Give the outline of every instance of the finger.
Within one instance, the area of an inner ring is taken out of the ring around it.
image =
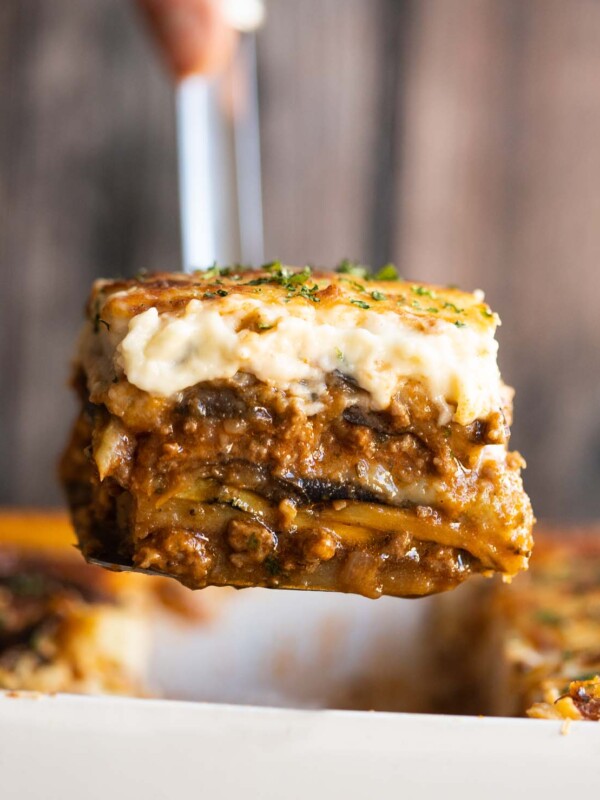
[[[236,32],[227,24],[221,12],[219,3],[214,0],[135,0],[149,24],[152,32],[169,66],[176,78],[182,78],[193,73],[211,73],[222,69],[229,61],[233,52],[237,36]]]

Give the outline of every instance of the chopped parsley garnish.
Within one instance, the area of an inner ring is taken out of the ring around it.
[[[246,285],[258,287],[267,284],[278,285],[287,290],[288,294],[285,300],[286,303],[293,298],[298,297],[302,297],[316,303],[321,301],[317,294],[320,288],[316,283],[310,287],[306,285],[312,274],[312,270],[310,266],[305,266],[301,271],[295,271],[283,265],[279,262],[274,262],[263,266],[263,270],[270,272],[269,276],[263,276],[250,280]]]
[[[335,350],[336,356],[338,360],[343,361],[344,357],[344,355],[342,351],[339,347],[335,347]]]
[[[483,308],[481,311],[483,317],[488,318],[492,318],[494,314],[487,309]]]
[[[379,291],[375,290],[370,293],[372,298],[377,301],[382,301],[386,299],[386,298],[385,294]]]
[[[305,285],[302,285],[296,294],[288,294],[288,297],[300,296],[306,299],[316,303],[320,302],[320,298],[316,296],[319,290],[318,284],[314,284],[311,288]]]
[[[264,565],[268,572],[273,576],[275,576],[281,573],[281,566],[277,558],[272,555],[268,555],[264,561]]]
[[[203,297],[203,299],[211,299],[217,296],[216,295],[214,292],[206,291],[208,292],[204,292]]]
[[[311,276],[312,272],[311,268],[309,266],[305,266],[301,271],[290,274],[287,280],[288,284],[293,286],[305,284]]]
[[[284,268],[280,261],[274,261],[266,263],[262,266],[262,271],[273,272],[281,272]]]
[[[238,267],[219,267],[215,261],[212,266],[205,270],[195,270],[195,274],[199,274],[208,279],[218,278],[222,276],[228,276],[232,274]]]
[[[271,279],[267,277],[260,277],[247,282],[245,285],[252,286],[260,286],[270,282]]]
[[[350,285],[350,286],[357,291],[362,292],[366,292],[365,286],[361,284],[356,281],[349,278],[343,278],[339,279]]]
[[[337,267],[336,271],[341,274],[348,274],[359,278],[366,279],[369,273],[367,267],[358,263],[345,258]]]
[[[363,309],[370,309],[371,307],[370,305],[362,300],[350,299],[350,303],[355,305]]]
[[[454,325],[458,328],[462,328],[466,327],[466,323],[457,320],[457,321],[454,322]]]
[[[462,313],[464,312],[464,308],[457,307],[456,305],[450,302],[445,302],[444,304],[444,308],[447,309],[451,310],[458,314]]]
[[[431,313],[438,313],[439,311],[439,309],[435,307],[428,307],[426,310]]]
[[[273,328],[274,326],[273,324],[266,322],[262,322],[262,321],[257,324],[257,328],[260,330],[269,330]]]
[[[375,280],[384,281],[393,281],[399,279],[399,275],[397,270],[394,264],[388,263],[382,267],[379,271],[375,273],[374,278]]]
[[[436,295],[435,291],[426,288],[426,287],[418,285],[414,285],[410,287],[414,293],[420,296],[426,296],[435,299]]]
[[[228,295],[228,291],[222,289],[218,289],[220,290],[217,290],[216,294],[221,297],[225,297]]]

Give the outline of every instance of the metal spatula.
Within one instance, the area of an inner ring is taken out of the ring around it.
[[[225,71],[216,75],[193,75],[182,80],[177,88],[180,193],[184,270],[205,269],[214,264],[240,264],[255,266],[263,263],[263,229],[255,30],[263,22],[264,12],[262,0],[224,0],[223,9],[230,23],[242,32],[234,59]]]

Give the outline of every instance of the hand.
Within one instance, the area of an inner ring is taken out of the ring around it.
[[[231,58],[238,34],[225,20],[222,13],[219,0],[134,0],[142,12],[175,78],[180,79],[194,73],[213,73],[223,68]]]

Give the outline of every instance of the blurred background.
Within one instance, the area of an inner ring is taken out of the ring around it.
[[[482,289],[505,323],[500,332],[502,374],[517,390],[513,443],[528,459],[525,481],[539,518],[586,519],[600,516],[600,1],[586,0],[271,0],[258,45],[266,258],[331,266],[348,257],[378,266],[390,260],[409,278]],[[0,15],[0,504],[40,505],[61,503],[54,466],[76,408],[67,388],[70,358],[91,281],[96,277],[179,268],[181,258],[173,86],[131,4],[122,0],[1,0]]]

